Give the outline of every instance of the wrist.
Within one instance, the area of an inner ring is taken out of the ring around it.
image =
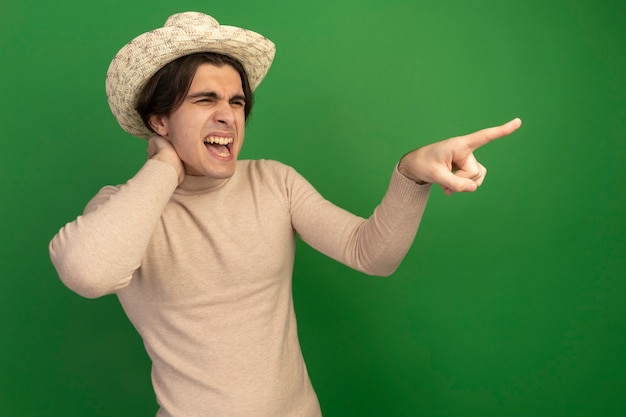
[[[405,160],[406,158],[407,157],[403,157],[398,164],[397,167],[398,172],[405,177],[419,185],[425,185],[429,183],[430,182],[424,181],[422,180],[409,169],[408,165]]]
[[[167,165],[174,169],[178,177],[179,185],[184,178],[184,169],[181,161],[177,157],[173,158],[165,153],[160,152],[148,158],[150,159],[158,161]]]

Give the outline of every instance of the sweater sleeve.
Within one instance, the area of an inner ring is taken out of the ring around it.
[[[165,163],[154,160],[148,160],[138,173],[126,183],[118,187],[105,187],[90,201],[82,215],[72,222],[65,225],[54,237],[50,243],[49,248],[51,259],[63,283],[72,290],[85,297],[94,298],[115,292],[128,285],[134,272],[138,269],[153,232],[166,205],[178,184],[177,176],[175,170]]]
[[[412,244],[418,229],[429,195],[430,185],[419,185],[400,174],[396,167],[393,172],[388,189],[381,202],[367,220],[336,206],[323,198],[309,183],[297,174],[291,198],[292,222],[295,230],[305,242],[322,253],[355,269],[370,275],[389,276],[396,270]]]

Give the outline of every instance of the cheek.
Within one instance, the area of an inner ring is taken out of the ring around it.
[[[193,154],[194,150],[192,147],[193,142],[190,137],[188,132],[175,126],[170,125],[169,134],[167,138],[181,159],[188,159],[189,156]]]
[[[194,149],[192,142],[185,137],[186,136],[181,136],[177,133],[172,132],[169,138],[168,138],[174,149],[177,153],[181,159],[188,159],[192,155],[197,152],[197,149]]]
[[[190,129],[190,123],[177,117],[172,117],[166,127],[168,134],[168,139],[172,144],[176,150],[176,151],[180,153],[189,148],[189,146],[192,142],[193,135],[192,129]]]

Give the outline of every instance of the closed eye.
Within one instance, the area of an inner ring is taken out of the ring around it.
[[[195,103],[212,103],[218,100],[219,98],[217,94],[213,92],[201,92],[197,93],[188,95],[188,99]]]

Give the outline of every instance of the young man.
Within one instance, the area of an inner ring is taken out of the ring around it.
[[[272,160],[237,160],[244,140],[245,122],[253,103],[252,93],[268,71],[274,55],[274,45],[261,35],[242,29],[220,25],[212,17],[199,13],[182,13],[170,17],[163,28],[136,37],[114,57],[107,75],[107,92],[111,108],[121,126],[131,134],[148,139],[148,160],[133,178],[121,186],[103,188],[86,207],[84,214],[61,229],[50,244],[51,257],[64,284],[86,298],[115,293],[143,341],[153,364],[152,381],[160,408],[157,416],[321,416],[320,408],[308,376],[298,341],[291,286],[297,234],[315,249],[366,274],[389,275],[396,269],[414,239],[433,182],[441,185],[447,193],[475,190],[482,182],[486,171],[471,155],[474,149],[518,129],[520,120],[427,146],[406,154],[393,172],[387,194],[369,219],[359,218],[326,201],[296,170]]]

